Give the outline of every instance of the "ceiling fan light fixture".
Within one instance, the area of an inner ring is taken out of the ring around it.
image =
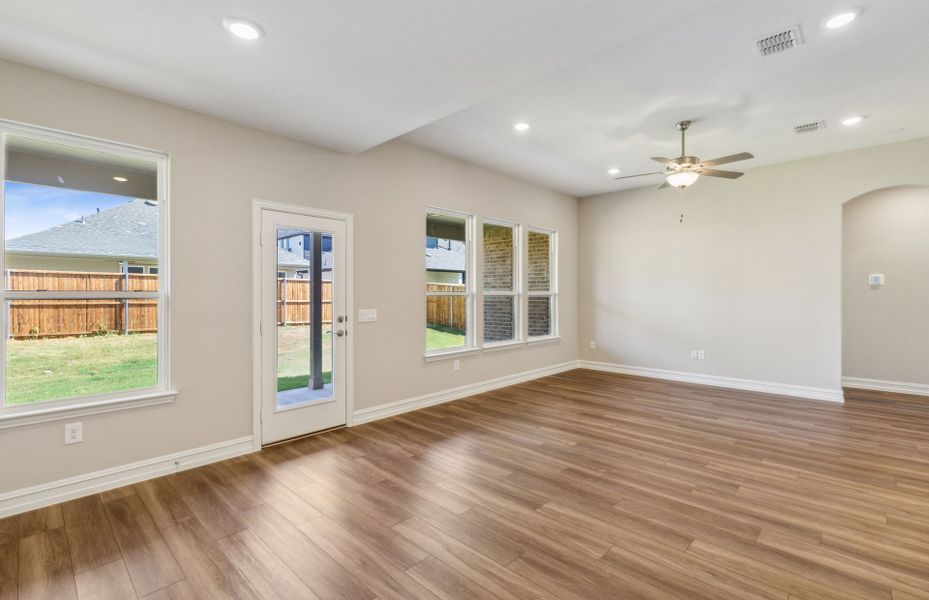
[[[666,179],[667,183],[672,186],[678,188],[684,188],[688,187],[697,181],[699,177],[699,174],[691,171],[682,171],[668,175]]]

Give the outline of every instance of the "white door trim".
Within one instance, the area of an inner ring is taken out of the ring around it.
[[[346,426],[353,426],[354,404],[353,390],[354,372],[354,339],[353,278],[353,214],[309,207],[305,206],[253,199],[252,206],[252,251],[253,273],[252,308],[253,333],[252,337],[253,371],[253,444],[255,451],[261,450],[262,444],[261,409],[261,375],[262,344],[260,327],[261,316],[261,215],[263,210],[270,210],[311,217],[325,218],[344,221],[346,229],[345,252],[346,278],[345,285],[346,303],[345,310],[348,317],[349,333],[345,340],[346,348],[345,382],[346,400]]]

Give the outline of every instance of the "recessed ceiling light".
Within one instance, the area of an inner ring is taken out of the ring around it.
[[[620,173],[620,169],[613,167],[615,168],[611,168],[607,171],[609,175],[614,176],[619,174]]]
[[[859,123],[863,120],[863,116],[851,116],[841,121],[842,125],[849,126],[855,125]]]
[[[518,122],[513,125],[515,130],[519,132],[523,132],[527,131],[531,128],[530,127],[529,123],[525,122]]]
[[[824,24],[827,29],[836,29],[841,28],[849,24],[855,20],[859,14],[859,10],[851,10],[836,15],[828,19]]]
[[[125,177],[119,176],[115,176],[112,178],[114,181],[121,182],[126,182],[129,180]]]
[[[258,39],[264,35],[264,30],[256,23],[247,19],[236,17],[231,17],[223,20],[223,26],[228,32],[237,37],[249,41]]]

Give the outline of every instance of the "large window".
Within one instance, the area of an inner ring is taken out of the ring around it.
[[[100,401],[114,401],[160,394],[166,390],[168,381],[165,336],[167,292],[165,174],[166,157],[155,153],[29,127],[0,124],[2,187],[0,206],[4,217],[2,266],[3,270],[2,373],[0,380],[0,417],[57,407],[67,408]]]
[[[528,283],[528,309],[527,318],[529,339],[557,336],[557,285],[556,268],[557,260],[555,232],[533,228],[528,231],[527,249]]]
[[[425,338],[427,355],[472,348],[471,317],[473,302],[473,283],[471,279],[471,242],[472,216],[439,209],[431,209],[427,212],[425,242],[426,295],[426,327]]]
[[[483,340],[485,346],[514,341],[520,337],[518,319],[519,305],[519,277],[516,258],[518,254],[517,248],[518,230],[517,225],[500,222],[485,221],[482,228],[483,232]]]

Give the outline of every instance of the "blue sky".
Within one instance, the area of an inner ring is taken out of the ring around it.
[[[98,207],[101,211],[133,200],[128,197],[9,181],[6,181],[4,191],[5,217],[5,238],[11,239],[78,219],[83,215],[96,214]]]

